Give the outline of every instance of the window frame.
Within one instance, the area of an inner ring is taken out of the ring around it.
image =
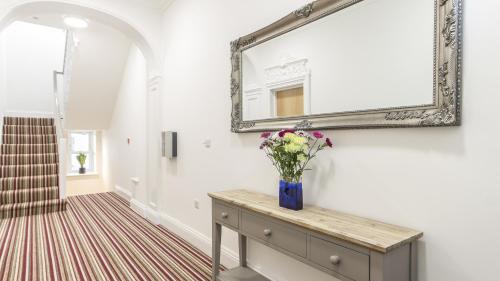
[[[68,170],[68,174],[72,174],[79,173],[79,169],[73,169],[72,161],[73,155],[82,152],[87,153],[88,157],[87,158],[87,168],[86,173],[97,173],[96,159],[97,149],[96,145],[97,139],[97,131],[93,130],[71,130],[68,132],[69,136],[69,152]],[[89,146],[89,151],[73,150],[73,144],[74,146],[72,134],[85,134],[88,136]]]

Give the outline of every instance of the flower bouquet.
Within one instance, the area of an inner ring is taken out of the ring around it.
[[[273,133],[269,132],[264,132],[261,136],[264,140],[260,147],[266,154],[279,173],[281,178],[279,185],[279,206],[294,210],[301,210],[303,207],[302,184],[302,176],[305,170],[311,170],[307,168],[310,160],[316,157],[317,153],[326,148],[332,148],[333,144],[330,138],[326,138],[322,132],[316,131],[311,134],[304,131],[299,131],[288,129]]]

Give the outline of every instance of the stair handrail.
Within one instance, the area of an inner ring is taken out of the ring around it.
[[[64,109],[62,106],[59,95],[58,78],[59,75],[64,75],[64,72],[55,71],[53,72],[54,88],[54,119],[56,131],[56,137],[58,141],[58,163],[59,191],[60,199],[64,199],[66,196],[66,148],[67,144],[64,129]]]
[[[54,118],[56,130],[56,136],[58,140],[58,155],[59,189],[60,199],[66,198],[66,181],[67,167],[66,163],[67,145],[67,139],[65,127],[65,106],[67,101],[67,97],[69,93],[69,82],[71,70],[72,57],[74,45],[74,40],[72,32],[68,30],[66,32],[66,42],[63,66],[63,70],[61,71],[54,70],[53,73],[54,107]],[[59,83],[59,77],[63,77],[63,88],[60,90]]]

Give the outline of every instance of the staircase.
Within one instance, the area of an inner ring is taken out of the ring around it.
[[[58,148],[56,130],[54,119],[44,118],[32,118],[4,117],[2,142],[0,150],[0,219],[15,217],[41,214],[66,210],[66,199],[60,199],[59,185]]]

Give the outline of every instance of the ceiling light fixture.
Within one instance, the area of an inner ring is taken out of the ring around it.
[[[81,29],[86,28],[88,27],[88,23],[87,20],[81,18],[73,17],[65,17],[64,20],[64,22],[68,27],[73,28]]]

